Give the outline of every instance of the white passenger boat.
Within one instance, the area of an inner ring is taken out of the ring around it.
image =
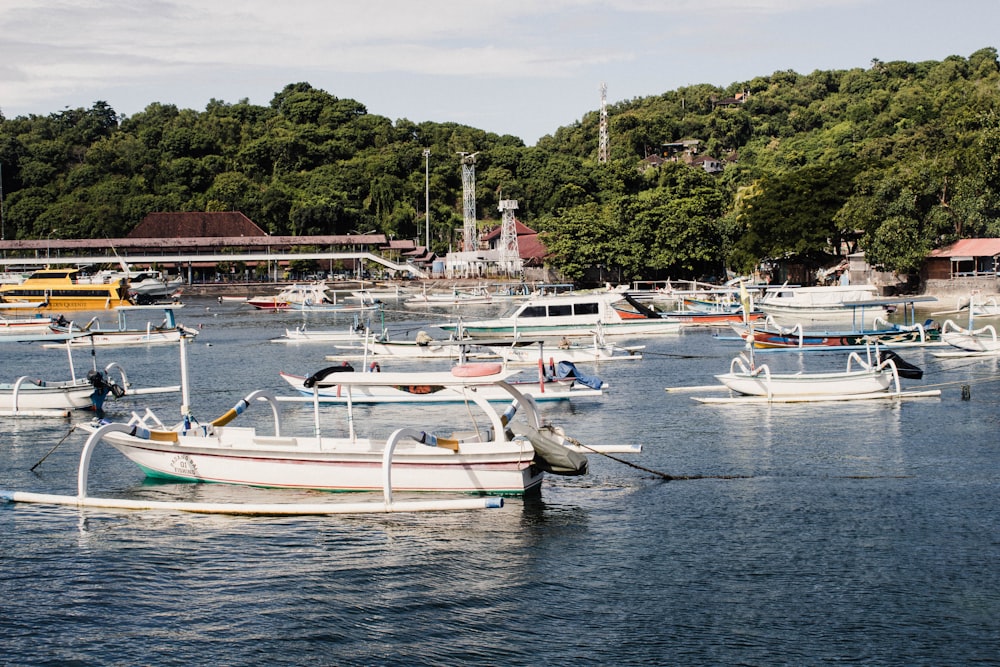
[[[814,320],[852,320],[858,307],[864,307],[866,303],[879,304],[878,288],[873,285],[841,285],[806,287],[792,287],[784,286],[768,288],[764,295],[755,299],[755,306],[766,314],[780,320],[793,323]]]
[[[517,306],[508,314],[499,318],[439,325],[441,329],[474,338],[516,338],[593,336],[599,325],[605,336],[642,336],[679,333],[681,324],[652,311],[625,294],[617,292],[597,293],[531,298]]]

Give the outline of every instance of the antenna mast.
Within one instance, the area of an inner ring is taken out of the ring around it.
[[[463,237],[463,251],[472,252],[476,250],[478,245],[476,238],[476,205],[475,182],[475,158],[478,153],[459,152],[462,163],[463,209],[464,230]]]
[[[609,140],[608,131],[608,121],[606,99],[607,87],[606,83],[602,83],[600,87],[601,97],[600,115],[599,136],[598,163],[605,164],[608,160],[608,144]]]
[[[510,276],[520,272],[521,268],[521,263],[516,228],[516,223],[514,211],[518,208],[518,200],[505,199],[500,201],[498,207],[502,214],[502,222],[499,252],[499,263],[501,270]]]

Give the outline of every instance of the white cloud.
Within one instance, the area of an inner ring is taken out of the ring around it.
[[[928,0],[552,0],[367,0],[349,3],[324,0],[5,0],[0,17],[0,107],[6,115],[46,113],[103,99],[121,112],[134,113],[153,100],[201,109],[210,97],[265,102],[286,83],[303,80],[364,103],[374,114],[430,120],[456,120],[531,140],[594,109],[597,84],[607,80],[612,100],[659,93],[694,82],[722,85],[783,69],[805,70],[862,66],[872,59],[934,59],[956,51],[965,55],[990,44],[999,8],[972,0],[953,0],[948,6]],[[497,108],[500,89],[521,101],[531,112],[505,113]],[[950,19],[962,13],[962,5],[976,5],[978,21],[960,24]]]

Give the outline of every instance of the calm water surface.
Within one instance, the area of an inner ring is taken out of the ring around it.
[[[683,664],[809,665],[843,663],[902,665],[1000,664],[1000,540],[997,360],[937,360],[925,349],[901,354],[926,369],[924,383],[942,388],[942,397],[915,401],[801,405],[701,405],[690,398],[707,392],[665,393],[664,387],[710,385],[740,347],[706,331],[648,340],[646,360],[604,365],[595,371],[613,386],[604,398],[541,408],[582,442],[640,443],[645,452],[623,458],[667,474],[730,477],[669,482],[603,457],[591,456],[591,476],[547,479],[540,498],[509,501],[502,510],[393,516],[249,518],[0,505],[0,665]],[[180,321],[204,328],[189,350],[194,412],[205,421],[221,414],[252,389],[266,387],[287,395],[277,371],[310,372],[327,365],[328,345],[277,345],[267,340],[302,322],[302,314],[269,314],[193,299]],[[33,473],[29,470],[70,430],[68,421],[0,419],[0,488],[73,494],[82,435],[72,433]],[[204,500],[285,501],[316,497],[308,493],[150,482],[110,447],[97,449],[92,467],[90,493]],[[97,352],[100,366],[118,360],[138,386],[178,383],[177,351],[169,347]],[[65,377],[66,354],[32,345],[4,344],[4,380],[23,374]],[[447,424],[447,408],[361,408],[372,431],[384,433],[393,420]],[[776,368],[842,368],[842,355],[771,353],[765,360]],[[395,329],[428,329],[429,315],[389,313]],[[177,416],[177,395],[147,397],[163,419]],[[312,328],[344,327],[349,319],[308,315]],[[293,404],[288,418],[307,429],[309,413]],[[111,404],[110,413],[125,418],[136,402]],[[77,372],[86,372],[89,353],[76,353]]]

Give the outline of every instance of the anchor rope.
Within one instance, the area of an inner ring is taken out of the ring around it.
[[[667,481],[695,480],[706,479],[720,479],[724,480],[743,479],[748,479],[750,476],[738,475],[685,475],[681,476],[668,474],[657,470],[642,466],[601,451],[595,449],[569,436],[564,436],[567,441],[575,445],[594,453],[599,454],[624,465],[655,475]]]

